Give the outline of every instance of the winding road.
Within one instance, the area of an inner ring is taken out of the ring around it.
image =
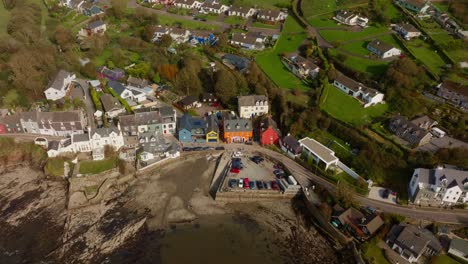
[[[468,210],[458,209],[451,209],[435,208],[412,206],[404,206],[391,204],[371,199],[355,193],[355,198],[361,205],[370,206],[384,212],[399,214],[410,218],[443,223],[460,224],[468,224]],[[245,150],[258,152],[271,157],[285,165],[303,186],[310,186],[310,181],[325,188],[332,193],[335,193],[336,189],[336,185],[321,177],[311,172],[290,158],[282,154],[259,146],[251,145],[242,145],[241,148]],[[223,145],[228,149],[236,150],[241,146],[237,145]]]

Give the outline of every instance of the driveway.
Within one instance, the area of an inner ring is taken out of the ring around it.
[[[81,79],[77,79],[76,78],[75,83],[79,85],[82,89],[80,89],[83,97],[85,97],[81,99],[84,101],[87,115],[88,126],[92,128],[92,129],[96,128],[96,124],[94,121],[94,114],[96,110],[93,102],[89,92],[89,85],[87,81],[88,80]]]
[[[377,186],[373,186],[370,190],[368,196],[371,199],[380,201],[392,204],[397,204],[396,200],[396,196],[391,194],[386,198],[382,198],[384,197],[382,195],[386,188],[379,187]]]

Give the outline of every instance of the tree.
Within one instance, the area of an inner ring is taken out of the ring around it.
[[[140,62],[135,65],[127,70],[127,71],[129,74],[130,75],[141,78],[148,78],[148,74],[150,73],[151,68],[149,64],[145,62]]]
[[[127,0],[111,0],[112,11],[115,17],[119,18],[123,18],[125,15],[125,14],[127,7]]]
[[[19,100],[20,98],[17,90],[16,89],[12,89],[7,92],[3,99],[3,104],[8,107],[10,108],[14,108],[19,104]]]
[[[345,183],[341,181],[337,183],[336,197],[338,201],[342,206],[347,208],[351,207],[355,207],[359,205],[358,204],[355,200],[353,196],[354,194],[353,190],[349,187],[347,183]]]
[[[171,81],[175,80],[176,76],[177,76],[178,70],[177,66],[173,64],[163,64],[157,68],[157,70],[162,78]]]
[[[196,96],[200,95],[202,91],[202,87],[201,82],[197,75],[194,71],[187,67],[184,67],[178,74],[177,76],[174,84],[177,90],[188,95],[196,95]]]
[[[166,34],[162,36],[161,36],[158,42],[158,45],[162,47],[167,48],[171,46],[173,41],[171,36],[167,34]]]
[[[54,38],[54,40],[56,44],[57,44],[62,48],[60,49],[65,50],[70,49],[74,42],[74,41],[72,32],[68,29],[60,25],[55,29]]]
[[[229,104],[229,103],[237,94],[236,78],[228,71],[222,68],[220,70],[216,72],[215,77],[215,84],[214,88],[216,96],[225,104]]]

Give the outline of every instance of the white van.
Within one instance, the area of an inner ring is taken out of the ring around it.
[[[439,138],[443,138],[446,134],[446,132],[436,127],[435,127],[431,129],[431,134]]]

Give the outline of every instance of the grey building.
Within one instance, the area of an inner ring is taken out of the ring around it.
[[[410,121],[405,117],[398,115],[391,119],[389,126],[389,129],[395,134],[407,142],[411,145],[416,146],[420,146],[426,144],[431,140],[432,136],[428,131],[422,128],[416,124]]]

